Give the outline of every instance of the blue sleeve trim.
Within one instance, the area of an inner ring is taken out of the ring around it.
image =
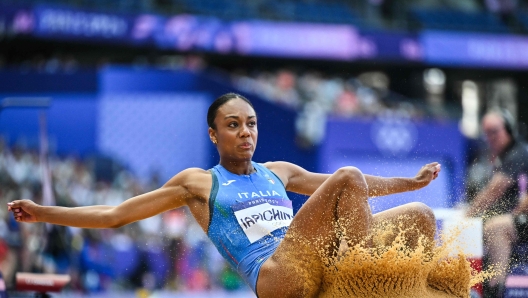
[[[214,208],[214,205],[218,191],[219,187],[218,177],[216,175],[213,168],[210,170],[212,177],[212,185],[210,194],[209,199],[209,220],[208,231],[206,232],[209,232],[212,221]]]

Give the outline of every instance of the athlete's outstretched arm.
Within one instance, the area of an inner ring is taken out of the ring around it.
[[[185,186],[188,179],[192,178],[193,174],[197,169],[189,169],[180,173],[175,176],[159,189],[129,199],[116,206],[109,206],[103,205],[79,207],[72,208],[55,206],[41,206],[29,200],[19,200],[8,203],[8,210],[13,212],[16,220],[20,222],[45,222],[60,225],[84,228],[116,228],[143,219],[150,217],[168,210],[180,207],[186,204],[187,200],[193,196]]]
[[[366,181],[368,186],[368,196],[371,197],[383,196],[401,192],[417,190],[427,185],[438,176],[441,168],[439,163],[435,162],[423,166],[418,172],[416,176],[410,178],[392,177],[388,178],[369,175],[364,175]],[[290,191],[307,195],[312,195],[319,187],[331,175],[310,172],[294,164],[286,162],[269,162],[264,165],[278,175],[286,186],[287,190]]]
[[[364,175],[369,189],[369,197],[376,197],[409,191],[412,191],[420,189],[428,185],[433,180],[437,178],[441,168],[440,164],[438,162],[434,162],[425,165],[419,170],[415,177],[410,178],[396,177],[387,178],[376,176]]]

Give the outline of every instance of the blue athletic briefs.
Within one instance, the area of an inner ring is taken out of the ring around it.
[[[283,182],[272,172],[262,165],[252,162],[256,172],[249,175],[237,175],[230,172],[220,165],[215,166],[211,171],[213,183],[209,200],[210,216],[210,222],[208,230],[208,235],[220,253],[244,279],[256,294],[256,283],[261,266],[274,252],[285,235],[293,217],[292,201],[288,198]]]

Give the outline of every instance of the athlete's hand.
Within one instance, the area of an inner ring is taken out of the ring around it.
[[[37,210],[40,206],[30,200],[17,200],[6,204],[8,205],[8,211],[12,212],[14,216],[16,221],[21,222],[37,222]]]
[[[419,171],[415,177],[416,181],[423,187],[427,185],[433,180],[437,178],[439,173],[441,170],[441,165],[437,162],[432,162],[434,163],[427,164],[422,167]]]

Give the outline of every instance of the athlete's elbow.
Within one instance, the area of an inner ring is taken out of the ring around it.
[[[120,228],[126,225],[125,223],[115,223],[117,224],[110,225],[109,228],[116,229]]]
[[[114,212],[110,211],[105,214],[104,213],[103,228],[109,228],[116,229],[126,225],[128,223],[123,218]]]
[[[118,217],[111,220],[109,228],[115,229],[120,228],[130,223],[127,219],[119,217]]]

